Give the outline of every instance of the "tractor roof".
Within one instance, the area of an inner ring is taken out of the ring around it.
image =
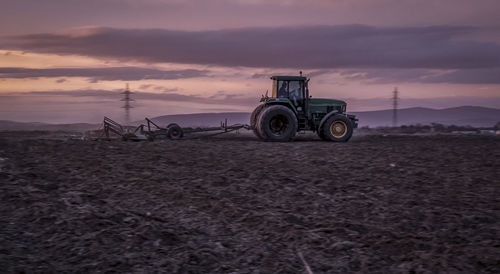
[[[287,81],[306,81],[307,79],[306,77],[298,76],[272,76],[271,78],[272,80]]]

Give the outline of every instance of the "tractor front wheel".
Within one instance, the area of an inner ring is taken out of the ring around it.
[[[334,115],[325,122],[320,130],[319,136],[323,139],[336,142],[347,142],[351,138],[353,131],[353,126],[351,120],[345,116],[341,115]]]
[[[256,126],[258,133],[263,140],[269,141],[284,142],[292,140],[295,135],[297,131],[297,119],[293,111],[288,108],[284,106],[278,105],[274,105],[266,107],[262,110],[258,116]]]

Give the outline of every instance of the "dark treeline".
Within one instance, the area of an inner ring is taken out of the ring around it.
[[[404,125],[397,127],[379,127],[371,128],[367,126],[359,128],[359,131],[366,133],[400,133],[404,134],[427,133],[454,133],[459,132],[476,133],[480,133],[485,130],[489,130],[496,131],[500,130],[500,121],[493,126],[485,128],[483,127],[461,126],[455,125],[445,125],[438,123],[432,123],[429,125],[423,125],[419,124],[411,125]]]

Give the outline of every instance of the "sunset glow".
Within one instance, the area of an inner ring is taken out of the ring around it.
[[[278,1],[270,5],[265,1],[216,1],[208,8],[204,1],[146,1],[142,4],[132,1],[89,1],[91,8],[56,0],[48,1],[45,7],[28,0],[9,3],[0,13],[2,27],[0,34],[0,120],[55,122],[96,122],[105,115],[120,117],[120,93],[129,82],[135,100],[132,115],[135,120],[148,116],[184,113],[237,111],[250,112],[258,103],[259,96],[271,88],[268,76],[282,74],[296,75],[300,69],[311,79],[311,94],[315,97],[340,98],[348,102],[350,111],[389,109],[391,92],[396,85],[401,93],[401,107],[424,106],[438,108],[471,105],[500,108],[500,43],[493,37],[500,37],[497,19],[488,11],[500,8],[497,1],[429,1],[429,6],[413,0],[404,5],[398,1],[314,1],[306,6],[302,1]],[[65,12],[48,16],[41,11],[57,6]],[[18,19],[6,14],[7,10],[22,10],[26,11]],[[296,21],[292,20],[296,9],[302,9],[306,16]],[[409,15],[412,9],[420,10],[422,17]],[[249,12],[256,12],[262,16],[250,17]],[[384,7],[392,6],[390,16]],[[160,10],[173,16],[162,16]],[[102,13],[114,10],[107,17]],[[477,17],[477,11],[483,12],[483,16]],[[75,15],[75,21],[67,15]],[[270,15],[274,10],[276,17]]]

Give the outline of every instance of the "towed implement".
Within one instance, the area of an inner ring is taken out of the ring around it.
[[[291,141],[295,136],[298,131],[311,131],[316,132],[321,139],[326,141],[341,142],[345,142],[349,140],[353,133],[353,129],[357,127],[357,123],[358,119],[354,116],[346,113],[346,101],[332,99],[310,98],[308,85],[309,80],[300,73],[300,76],[272,76],[273,83],[272,94],[269,98],[267,92],[261,99],[262,104],[256,107],[252,113],[250,119],[250,126],[258,138],[267,141]]]
[[[142,124],[136,127],[125,127],[107,117],[104,117],[102,131],[97,138],[92,138],[90,139],[103,140],[111,140],[112,134],[119,137],[125,141],[142,141],[149,140],[149,141],[170,139],[171,140],[176,140],[185,138],[185,134],[210,132],[212,133],[199,136],[192,136],[191,138],[207,137],[235,131],[243,128],[248,129],[251,128],[247,125],[236,124],[227,126],[227,120],[221,123],[220,127],[192,128],[181,128],[177,123],[172,123],[163,128],[148,118],[145,118],[146,124]]]

